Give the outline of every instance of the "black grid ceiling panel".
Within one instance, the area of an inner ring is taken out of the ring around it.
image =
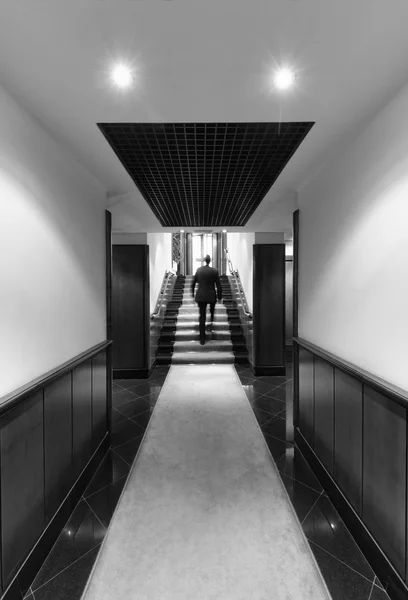
[[[290,122],[280,123],[263,122],[259,123],[187,123],[168,124],[99,123],[98,126],[161,224],[168,227],[221,227],[244,226],[252,215],[312,127],[314,122]]]

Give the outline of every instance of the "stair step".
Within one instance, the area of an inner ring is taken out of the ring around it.
[[[177,320],[178,322],[183,321],[195,321],[197,324],[199,319],[199,315],[198,310],[197,312],[193,312],[179,313],[178,316]],[[214,316],[214,321],[221,322],[228,322],[227,314],[219,314],[215,313]]]
[[[221,332],[222,331],[240,332],[242,331],[241,323],[234,325],[231,327],[228,321],[215,321],[213,324],[213,330]],[[193,320],[189,321],[182,321],[177,323],[177,331],[198,331],[198,320]],[[176,330],[176,325],[174,321],[172,322],[164,322],[162,326],[162,331],[164,332],[167,330]]]
[[[168,333],[161,333],[160,339],[164,342],[169,339],[176,341],[182,341],[195,339],[199,335],[199,331],[198,327],[192,330],[191,328],[178,330],[174,332]],[[211,338],[214,340],[220,340],[231,341],[231,334],[228,329],[224,331],[213,330],[211,334]]]
[[[191,353],[180,353],[176,355],[173,354],[171,361],[172,364],[235,364],[235,358],[232,352],[219,352],[215,351],[213,352],[189,354]],[[158,357],[159,361],[161,357],[159,353]],[[162,357],[166,360],[166,356]]]
[[[232,352],[233,346],[231,341],[218,340],[212,340],[208,333],[206,336],[206,342],[204,346],[200,345],[199,340],[197,335],[196,339],[185,341],[176,341],[173,346],[173,356],[176,354],[185,352],[192,353],[210,352],[219,351],[228,351]],[[166,347],[164,344],[159,346],[164,348]]]

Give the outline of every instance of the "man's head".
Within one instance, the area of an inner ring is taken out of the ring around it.
[[[205,259],[205,262],[208,266],[211,261],[211,257],[208,255],[206,255],[204,261]]]

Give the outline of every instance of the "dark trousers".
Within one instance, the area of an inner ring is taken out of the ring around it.
[[[211,321],[212,323],[214,319],[215,303],[198,302],[199,310],[199,324],[200,340],[205,340],[205,332],[206,314],[206,310],[207,304],[210,304]]]

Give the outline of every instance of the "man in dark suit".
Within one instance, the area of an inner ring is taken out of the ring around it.
[[[211,331],[214,318],[215,305],[217,297],[220,302],[222,298],[222,289],[219,274],[217,269],[209,266],[211,258],[208,254],[205,258],[206,265],[198,268],[192,282],[192,294],[194,294],[196,283],[199,287],[194,299],[198,303],[199,309],[199,320],[200,342],[201,346],[205,344],[205,333],[206,311],[207,304],[210,304],[211,321],[210,328]]]

